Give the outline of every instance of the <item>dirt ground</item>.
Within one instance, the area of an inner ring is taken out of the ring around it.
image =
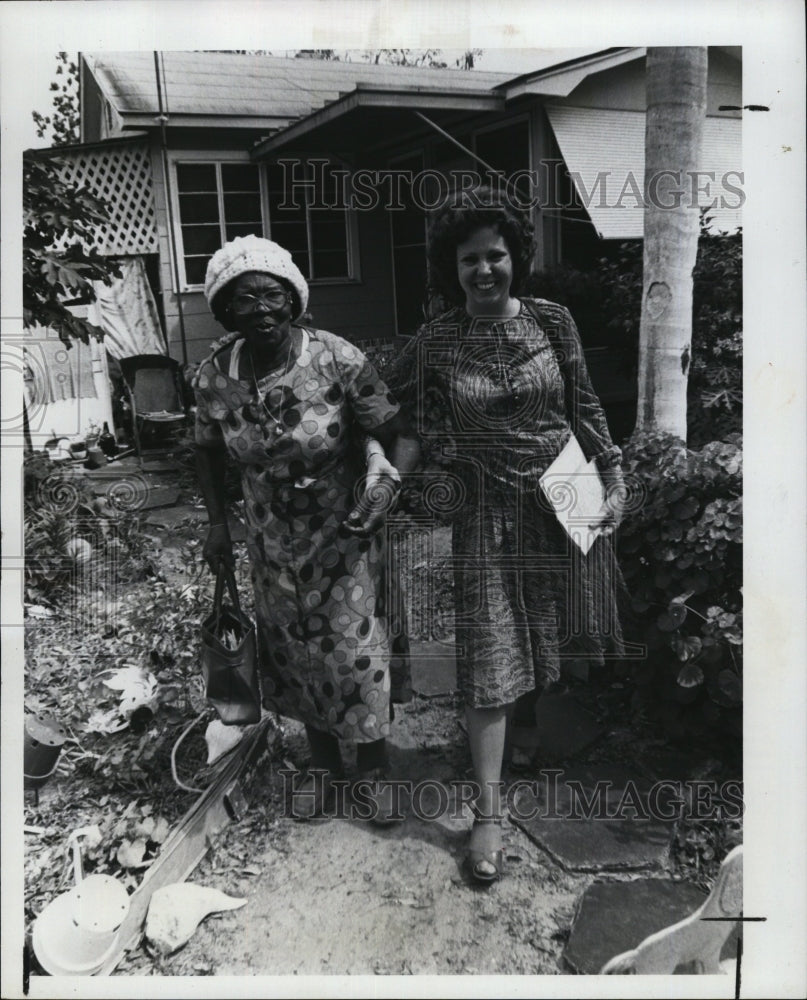
[[[240,823],[229,827],[190,879],[249,900],[239,911],[208,917],[184,949],[158,962],[156,971],[166,975],[402,974],[555,974],[564,971],[559,962],[576,901],[592,877],[566,874],[513,825],[504,825],[506,876],[490,889],[471,884],[463,867],[471,814],[426,821],[409,814],[402,825],[381,829],[362,821],[332,818],[301,824],[283,816],[283,783],[278,764],[264,761],[248,790],[252,807]],[[470,763],[454,697],[445,696],[399,706],[390,744],[393,775],[418,781],[429,778],[446,783],[466,774]],[[141,974],[151,962],[140,948],[126,959],[117,973]],[[287,743],[293,763],[301,764],[305,751],[299,731],[289,729]]]

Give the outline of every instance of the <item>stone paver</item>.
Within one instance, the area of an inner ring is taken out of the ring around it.
[[[617,955],[633,949],[646,937],[688,916],[704,902],[707,894],[692,884],[661,879],[643,879],[629,882],[596,882],[587,889],[579,902],[569,940],[563,953],[563,959],[573,971],[582,974],[597,974],[606,962]]]
[[[511,820],[569,871],[637,870],[663,867],[668,859],[673,823],[654,818],[639,818],[649,812],[647,796],[650,784],[634,772],[618,765],[599,765],[569,769],[553,777],[546,769],[537,773],[535,789],[526,784],[520,786],[511,806]]]
[[[412,686],[416,693],[427,696],[431,696],[448,693],[456,689],[457,682],[455,657],[450,647],[438,642],[411,642],[411,658]]]
[[[569,694],[546,694],[538,699],[535,708],[535,726],[514,726],[511,737],[512,745],[524,749],[534,749],[554,760],[562,760],[575,756],[598,739],[604,731],[591,714]]]

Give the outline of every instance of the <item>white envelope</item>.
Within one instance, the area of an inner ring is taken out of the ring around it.
[[[559,521],[569,536],[585,555],[601,532],[600,527],[590,528],[591,524],[598,525],[605,515],[605,492],[595,461],[587,461],[577,438],[573,435],[539,481],[542,491],[554,509]]]

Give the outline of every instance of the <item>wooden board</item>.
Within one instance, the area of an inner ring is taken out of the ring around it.
[[[99,970],[97,975],[109,975],[122,959],[125,953],[139,943],[152,894],[163,886],[184,881],[193,871],[208,851],[211,842],[231,821],[225,802],[225,797],[231,787],[257,758],[263,747],[271,717],[267,715],[247,734],[217,777],[182,818],[163,846],[161,852],[130,899],[129,912],[120,929],[117,949]]]

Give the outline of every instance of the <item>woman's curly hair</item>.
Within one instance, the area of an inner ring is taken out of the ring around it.
[[[235,287],[235,283],[242,274],[251,272],[243,272],[234,277],[217,292],[210,304],[211,311],[217,322],[229,332],[236,331],[230,306]],[[270,272],[254,272],[268,274],[282,285],[292,298],[293,316],[300,311],[299,297],[290,283],[283,278]]]
[[[533,226],[526,214],[513,206],[505,194],[487,186],[480,186],[456,194],[432,214],[429,225],[429,240],[428,255],[430,292],[441,296],[448,305],[464,304],[465,295],[459,283],[456,256],[457,246],[481,227],[493,227],[504,239],[511,257],[513,266],[512,292],[520,292],[529,273],[536,246]]]

